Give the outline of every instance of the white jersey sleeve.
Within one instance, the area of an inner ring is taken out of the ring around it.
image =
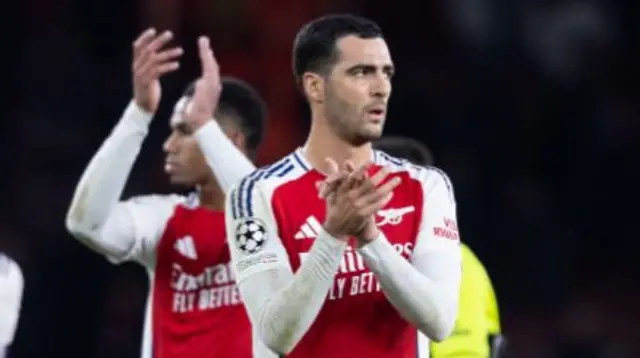
[[[423,209],[419,232],[410,262],[402,258],[383,235],[359,250],[378,279],[389,300],[404,318],[416,325],[419,330],[433,340],[440,341],[449,336],[454,326],[457,310],[461,276],[461,256],[458,231],[456,221],[456,206],[450,181],[443,172],[436,169],[422,169],[420,173],[423,191]]]
[[[8,347],[12,343],[18,323],[21,306],[24,284],[24,280],[21,269],[16,262],[4,254],[0,253],[0,353],[4,347]]]
[[[260,170],[241,181],[228,197],[225,212],[229,248],[238,286],[252,323],[260,338],[269,348],[280,354],[287,354],[293,349],[310,327],[324,303],[345,250],[346,244],[321,231],[306,259],[294,275],[292,271],[288,255],[282,242],[278,235],[278,226],[271,203],[271,190],[256,178],[261,175]]]
[[[106,256],[109,261],[115,264],[127,261],[133,261],[152,268],[155,264],[156,248],[170,218],[175,210],[176,205],[184,201],[183,197],[176,195],[149,195],[137,197],[118,203],[110,214],[99,232],[88,239],[89,245],[96,245],[95,250]]]
[[[127,179],[147,134],[152,115],[144,111],[131,101],[121,118],[109,136],[103,143],[86,168],[76,188],[66,219],[66,226],[69,232],[81,242],[97,252],[104,255],[113,262],[120,262],[126,260],[135,260],[145,264],[151,263],[153,248],[175,203],[179,201],[179,197],[171,196],[166,197],[156,196],[135,199],[122,203],[120,199]]]
[[[224,193],[228,193],[232,186],[238,183],[241,179],[250,174],[256,169],[252,162],[236,147],[222,130],[219,125],[215,120],[210,120],[197,131],[193,134],[198,142],[206,160]]]

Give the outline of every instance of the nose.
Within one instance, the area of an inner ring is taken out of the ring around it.
[[[175,136],[172,132],[163,144],[163,150],[167,153],[174,153],[176,149],[176,143]]]
[[[391,89],[391,82],[386,74],[381,73],[375,77],[371,84],[371,93],[372,97],[383,99],[387,99],[390,95]]]

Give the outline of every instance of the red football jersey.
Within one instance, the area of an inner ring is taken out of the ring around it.
[[[294,272],[299,268],[311,248],[325,218],[325,201],[319,198],[315,183],[325,179],[323,174],[311,168],[298,150],[275,165],[258,171],[238,185],[227,211],[227,224],[234,217],[236,232],[229,236],[234,264],[237,270],[239,282],[251,275],[286,262]],[[428,339],[402,317],[387,299],[374,275],[366,266],[352,242],[345,254],[323,306],[311,326],[287,357],[296,358],[325,357],[409,358],[428,357]],[[452,242],[451,248],[459,251],[455,219],[455,206],[449,181],[442,172],[434,168],[422,168],[376,151],[372,172],[384,166],[391,166],[392,172],[386,180],[399,176],[402,180],[390,202],[376,214],[376,224],[400,255],[410,261],[419,238],[423,240],[419,250],[428,250],[429,241],[441,239]],[[268,227],[256,239],[246,234],[257,223]],[[418,233],[432,233],[426,238]],[[427,203],[427,197],[438,199]]]
[[[252,358],[251,333],[250,324],[242,303],[229,266],[230,257],[225,238],[224,213],[211,211],[200,207],[190,209],[184,206],[177,206],[174,214],[169,221],[157,248],[155,273],[153,281],[152,307],[153,337],[153,350],[155,358],[190,357],[229,357]]]
[[[252,347],[252,332],[250,323],[243,305],[230,268],[230,256],[225,237],[224,212],[210,210],[197,206],[195,197],[187,199],[176,196],[146,196],[132,199],[125,204],[136,221],[137,243],[131,254],[148,268],[151,280],[151,284],[143,344],[143,358],[174,358],[211,357],[249,358],[254,357],[276,357],[262,346]]]

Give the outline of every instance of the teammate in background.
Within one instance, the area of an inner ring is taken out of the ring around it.
[[[8,357],[8,350],[13,340],[18,323],[23,293],[24,281],[21,270],[17,263],[4,254],[0,253],[0,358]]]
[[[253,325],[259,336],[270,348],[291,358],[340,357],[427,357],[429,338],[439,341],[450,335],[457,312],[461,269],[459,240],[456,225],[456,207],[450,182],[443,172],[434,168],[422,168],[373,149],[371,142],[382,134],[394,70],[388,47],[378,26],[367,19],[349,15],[329,15],[305,24],[296,37],[293,54],[294,72],[311,108],[312,126],[305,146],[272,165],[256,171],[241,181],[227,198],[226,214],[229,246],[239,288]]]
[[[134,55],[132,64],[134,97],[113,131],[94,156],[77,186],[66,220],[67,229],[79,240],[114,263],[136,261],[148,270],[151,281],[142,351],[142,357],[166,358],[217,357],[262,358],[275,356],[257,342],[252,349],[251,326],[237,290],[229,263],[229,251],[226,246],[223,208],[225,194],[233,183],[255,168],[245,154],[253,157],[261,140],[266,116],[264,103],[258,94],[246,84],[232,79],[222,80],[207,37],[199,38],[198,45],[203,74],[177,103],[170,121],[171,133],[164,145],[166,156],[165,170],[173,184],[195,188],[196,192],[187,198],[177,195],[147,195],[120,201],[125,184],[160,101],[160,76],[177,69],[182,50],[178,48],[165,49],[172,38],[170,31],[158,34],[152,28],[142,33],[133,46]],[[214,177],[208,164],[224,167],[223,172]]]
[[[431,344],[431,358],[473,358],[498,357],[504,342],[501,333],[499,314],[496,296],[486,269],[468,246],[462,243],[462,278],[460,292],[458,314],[452,335],[444,341]],[[406,137],[384,137],[374,143],[374,147],[391,155],[406,159],[415,164],[422,166],[431,166],[435,164],[431,151],[422,143],[414,139]]]

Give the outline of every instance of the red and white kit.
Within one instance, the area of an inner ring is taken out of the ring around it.
[[[307,164],[301,149],[276,163],[253,173],[238,184],[227,198],[226,212],[229,246],[238,284],[258,336],[271,348],[292,358],[332,357],[403,358],[428,357],[428,336],[438,340],[444,339],[452,330],[456,315],[461,272],[459,237],[456,221],[456,206],[450,181],[440,169],[420,167],[374,150],[372,173],[384,166],[390,166],[392,173],[386,180],[399,176],[402,180],[391,200],[375,217],[382,235],[358,250],[353,242],[347,244],[330,236],[322,227],[325,216],[325,201],[319,198],[315,183],[324,179],[324,175]]]
[[[258,340],[252,345],[251,326],[238,292],[230,265],[230,258],[225,236],[224,213],[209,210],[198,205],[197,195],[188,198],[176,195],[147,195],[120,201],[124,186],[147,132],[151,117],[132,102],[111,134],[93,158],[77,188],[66,224],[74,236],[115,263],[130,261],[138,262],[148,270],[151,285],[148,300],[142,351],[142,358],[208,357],[267,358],[275,357]],[[238,180],[254,170],[254,166],[226,137],[215,121],[210,121],[194,134],[221,187],[226,191]]]

